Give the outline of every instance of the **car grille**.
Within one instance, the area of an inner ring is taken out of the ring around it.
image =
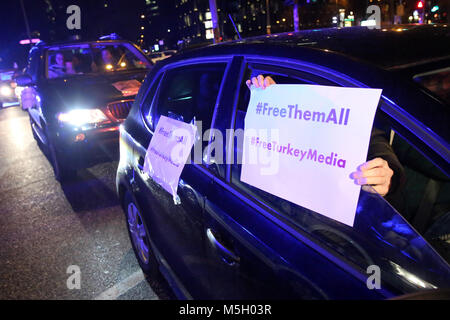
[[[122,101],[117,101],[109,103],[107,107],[109,111],[114,118],[118,120],[122,120],[126,118],[127,117],[130,110],[134,101],[135,100],[120,100]]]

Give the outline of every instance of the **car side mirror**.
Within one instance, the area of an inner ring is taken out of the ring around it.
[[[34,84],[32,79],[30,75],[26,74],[23,74],[16,77],[15,80],[18,86],[24,87],[29,86]]]

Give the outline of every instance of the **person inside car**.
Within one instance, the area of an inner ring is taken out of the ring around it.
[[[360,165],[355,171],[351,173],[350,177],[357,185],[361,185],[363,189],[369,192],[376,192],[387,199],[390,203],[389,198],[395,198],[404,183],[405,177],[404,170],[401,164],[385,136],[384,131],[374,127],[372,131],[369,146],[368,157],[368,161]],[[264,89],[276,83],[270,76],[259,75],[246,81],[246,85],[250,90],[252,86]],[[367,187],[368,184],[372,187]]]
[[[76,74],[81,73],[80,69],[81,61],[80,57],[78,55],[74,54],[72,57],[72,60],[70,66],[71,66],[70,70],[68,70],[69,73]]]
[[[96,55],[95,63],[93,60],[91,64],[91,69],[95,72],[99,72],[100,70],[105,71],[112,71],[115,69],[116,65],[115,59],[113,55],[110,50],[110,49],[107,48],[103,48],[100,53],[100,55]]]
[[[51,64],[48,69],[50,79],[51,78],[59,77],[65,75],[67,71],[65,64],[65,60],[63,54],[59,52],[53,57],[52,57],[54,60],[52,64]]]
[[[109,49],[106,48],[101,51],[101,53],[102,59],[104,64],[107,65],[109,64],[113,65],[115,64],[113,55],[111,53],[109,50]]]

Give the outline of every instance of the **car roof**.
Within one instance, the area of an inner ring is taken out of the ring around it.
[[[296,45],[302,45],[340,53],[352,58],[360,59],[386,69],[410,64],[418,61],[445,57],[450,58],[450,27],[446,25],[398,25],[388,28],[370,30],[365,27],[316,29],[293,33],[286,33],[265,37],[250,38],[246,41],[260,41],[265,38],[269,42]]]
[[[333,52],[351,59],[355,59],[375,65],[380,68],[389,69],[410,65],[420,61],[429,62],[438,59],[450,59],[450,27],[446,25],[423,25],[414,24],[410,25],[396,25],[388,28],[378,29],[371,29],[364,27],[330,28],[306,30],[259,36],[207,46],[202,48],[190,49],[194,51],[209,51],[205,48],[217,47],[221,48],[232,47],[259,45],[264,44],[267,48],[274,47],[306,47],[328,52]]]
[[[114,40],[104,39],[106,40],[91,40],[93,41],[83,40],[61,41],[48,43],[42,42],[43,43],[39,43],[35,46],[40,46],[44,48],[47,48],[61,46],[72,46],[88,44],[94,44],[115,43],[122,43],[127,42],[125,43],[133,44],[133,43],[127,40],[120,39]]]

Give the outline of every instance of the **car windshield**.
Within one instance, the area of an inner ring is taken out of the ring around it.
[[[419,74],[414,76],[414,80],[432,92],[437,96],[450,105],[450,67],[446,67],[448,68],[441,69]]]
[[[97,43],[93,44],[83,44],[66,46],[52,47],[48,49],[47,56],[47,78],[57,78],[77,75],[92,74],[101,74],[132,70],[145,69],[150,67],[149,63],[139,51],[131,45],[127,43]]]

